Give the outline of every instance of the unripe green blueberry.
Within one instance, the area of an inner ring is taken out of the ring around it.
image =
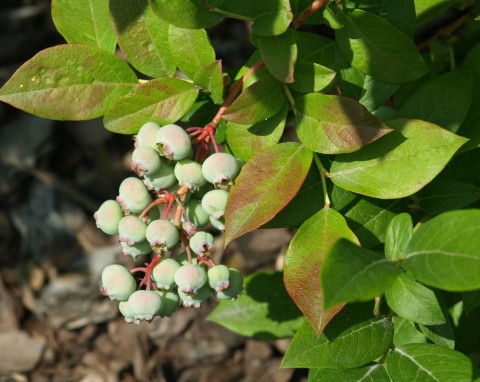
[[[179,185],[187,187],[191,190],[197,190],[206,183],[207,183],[205,179],[202,174],[202,166],[198,163],[192,160],[188,159],[184,159],[177,162],[174,169],[175,177],[177,178]]]
[[[140,129],[138,133],[134,136],[135,142],[135,147],[146,146],[151,148],[157,151],[156,139],[156,135],[160,128],[158,124],[154,122],[146,122]]]
[[[182,252],[182,253],[178,255],[176,259],[182,266],[188,264],[189,264],[187,252]],[[193,256],[192,260],[192,264],[196,265],[200,265],[198,263],[198,260],[196,256]],[[200,266],[203,266],[201,263]]]
[[[121,219],[118,226],[119,238],[120,242],[124,242],[130,246],[137,244],[146,240],[146,234],[147,224],[134,215],[127,215]]]
[[[152,251],[152,249],[148,241],[144,241],[139,243],[132,246],[131,246],[124,242],[120,242],[122,249],[123,254],[132,256],[134,259],[139,256],[146,255],[150,254]]]
[[[218,220],[223,217],[226,206],[228,199],[229,194],[226,190],[219,189],[208,191],[202,199],[202,206],[205,212],[210,216]]]
[[[201,307],[201,303],[209,298],[211,294],[211,288],[207,285],[205,285],[199,289],[196,294],[189,294],[179,290],[178,293],[179,296],[182,301],[184,307],[193,307],[197,309]]]
[[[152,248],[155,253],[161,254],[173,248],[177,243],[179,239],[179,235],[178,230],[172,223],[166,220],[159,220],[161,219],[152,221],[147,227],[146,232],[146,237]]]
[[[129,305],[128,300],[126,301],[120,301],[119,305],[119,309],[120,313],[124,316],[126,322],[129,323],[133,323],[137,324],[141,321],[135,319],[135,316]]]
[[[124,216],[122,209],[119,203],[114,200],[108,200],[104,202],[94,214],[94,218],[96,222],[96,226],[100,229],[105,233],[111,235],[118,234],[118,226],[119,222]]]
[[[101,278],[102,284],[102,292],[113,300],[113,299],[123,301],[128,299],[132,293],[134,293],[137,287],[136,281],[128,269],[118,264],[113,264],[107,266],[102,272]]]
[[[133,177],[128,177],[120,183],[119,191],[119,195],[116,200],[122,205],[123,209],[136,214],[140,213],[150,204],[152,200],[147,188],[140,179]]]
[[[210,215],[209,220],[213,227],[220,231],[225,231],[225,221],[223,217],[219,219],[216,219],[211,216]]]
[[[214,238],[210,233],[199,231],[191,238],[189,243],[190,247],[194,253],[201,257],[209,254],[212,248],[213,248]]]
[[[180,299],[176,291],[168,291],[162,290],[164,291],[156,291],[160,296],[162,300],[162,305],[161,309],[156,314],[161,317],[171,317],[175,310],[178,308]]]
[[[220,291],[213,291],[214,296],[221,300],[234,300],[242,294],[243,288],[243,277],[239,271],[233,268],[229,268],[229,285],[227,288]]]
[[[187,264],[182,266],[176,271],[174,280],[178,286],[178,290],[186,294],[190,294],[192,295],[197,294],[198,290],[207,283],[207,274],[203,268],[197,265],[191,264]]]
[[[150,174],[144,176],[144,182],[147,187],[152,190],[157,191],[167,189],[177,184],[177,180],[174,173],[174,167],[166,162],[162,160],[162,164],[157,172]]]
[[[195,199],[191,199],[185,206],[185,211],[188,221],[194,224],[197,229],[204,227],[209,223],[209,216],[204,210],[201,204],[201,202]]]
[[[228,267],[220,264],[221,265],[216,265],[208,269],[207,275],[209,284],[211,288],[217,291],[221,291],[229,287],[229,277],[230,273]]]
[[[138,290],[131,295],[128,300],[129,306],[134,315],[135,319],[143,321],[151,321],[154,317],[158,311],[160,311],[162,303],[162,300],[159,294],[154,291],[146,290]]]
[[[160,154],[170,160],[181,160],[187,158],[191,149],[191,141],[190,137],[183,128],[174,124],[170,124],[160,128],[156,135],[157,148]]]
[[[231,154],[225,153],[214,153],[207,158],[204,162],[202,166],[202,172],[205,179],[209,182],[215,185],[225,183],[232,183],[239,171],[240,167],[239,162]]]
[[[155,173],[161,168],[162,162],[158,152],[151,148],[146,146],[139,146],[133,151],[132,156],[132,161],[130,166],[131,170],[135,172],[138,176],[142,176]]]
[[[152,276],[158,288],[168,290],[174,285],[174,281],[175,273],[180,267],[180,263],[175,260],[171,258],[164,258],[153,268]]]

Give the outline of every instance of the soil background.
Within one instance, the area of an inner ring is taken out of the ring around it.
[[[267,382],[306,381],[306,371],[279,368],[289,340],[259,341],[241,337],[207,320],[206,316],[217,304],[212,298],[200,309],[180,308],[172,318],[156,319],[151,324],[127,325],[118,312],[118,306],[99,294],[99,276],[106,265],[118,262],[133,267],[133,260],[122,255],[115,237],[108,237],[96,228],[92,215],[104,200],[116,197],[119,183],[131,173],[128,167],[133,142],[131,137],[112,134],[104,129],[101,119],[83,122],[62,122],[45,120],[22,112],[2,103],[0,111],[0,381],[81,381],[86,382],[113,381],[244,381]],[[65,42],[56,30],[50,17],[50,0],[3,0],[0,4],[0,86],[4,83],[20,65],[44,48]],[[236,267],[246,275],[260,269],[282,268],[284,254],[293,232],[285,229],[259,230],[238,240],[224,250],[222,235],[216,236],[215,259]],[[208,32],[226,67],[241,66],[251,52],[244,22],[238,22],[227,26],[221,25]]]

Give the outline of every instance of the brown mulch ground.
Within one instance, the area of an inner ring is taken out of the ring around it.
[[[217,305],[213,299],[199,310],[188,308],[179,309],[172,318],[157,319],[151,324],[127,325],[119,315],[116,304],[101,296],[99,290],[99,276],[105,265],[118,262],[133,266],[132,260],[123,256],[115,239],[106,236],[96,229],[92,215],[103,200],[115,197],[121,180],[128,175],[128,157],[132,147],[131,138],[111,134],[105,131],[100,120],[86,122],[64,123],[49,121],[22,113],[4,104],[0,106],[0,381],[96,381],[265,381],[274,382],[307,380],[304,371],[278,368],[289,340],[261,341],[243,338],[207,320],[206,315]],[[62,42],[53,27],[49,14],[49,1],[3,0],[0,6],[0,84],[4,83],[17,67],[41,49]],[[217,237],[215,258],[236,267],[246,275],[258,269],[280,267],[292,232],[281,230],[258,231],[246,236],[224,250],[221,236]],[[230,44],[224,44],[225,52],[232,48]]]

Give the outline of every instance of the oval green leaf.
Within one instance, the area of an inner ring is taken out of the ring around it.
[[[295,66],[295,81],[289,85],[291,89],[301,93],[311,93],[320,91],[330,84],[336,75],[336,72],[319,64],[312,62],[297,62]]]
[[[129,61],[138,71],[152,77],[171,77],[175,74],[176,68],[175,63],[171,54],[168,42],[168,24],[155,16],[149,7],[147,0],[139,0],[135,1],[125,0],[112,0],[110,3],[110,12],[112,21],[119,46]]]
[[[227,328],[241,335],[261,339],[268,339],[291,338],[303,322],[304,318],[285,290],[282,272],[266,271],[252,274],[245,279],[243,294],[234,301],[223,301],[209,314],[208,319]]]
[[[96,118],[104,114],[117,99],[131,90],[137,82],[136,76],[126,63],[112,54],[101,49],[86,45],[73,45],[61,45],[43,50],[21,66],[0,90],[0,100],[22,110],[41,117],[56,120],[84,120]]]
[[[292,29],[288,29],[282,35],[261,37],[258,40],[258,46],[262,60],[264,61],[266,67],[273,76],[280,81],[286,83],[290,83],[294,82],[294,68],[297,57],[297,47],[295,39],[295,35]]]
[[[413,224],[411,216],[407,213],[401,213],[393,218],[389,224],[385,236],[385,256],[394,261],[399,259],[405,256],[407,246],[413,234]]]
[[[298,143],[289,142],[280,144],[259,153],[252,158],[245,164],[236,180],[235,185],[231,188],[225,214],[226,229],[225,234],[225,245],[240,236],[257,228],[271,219],[286,205],[292,200],[302,185],[308,173],[312,160],[312,152]]]
[[[355,68],[381,81],[393,83],[400,83],[412,81],[426,73],[428,69],[412,40],[409,37],[379,16],[360,10],[354,10],[349,16],[345,17],[346,24],[344,28],[336,30],[336,43],[345,59]]]
[[[330,320],[342,309],[343,304],[332,309],[325,309],[323,290],[320,275],[327,253],[337,240],[344,238],[358,244],[356,237],[348,227],[344,218],[337,212],[330,208],[321,210],[304,222],[291,241],[285,258],[284,275],[285,284],[288,292],[297,305],[307,318],[319,336]]]
[[[196,29],[212,27],[220,23],[224,19],[223,15],[211,11],[210,9],[221,3],[223,0],[174,0],[148,0],[151,8],[158,17],[168,23],[176,26],[182,28]]]
[[[376,140],[392,130],[376,117],[369,113],[363,105],[346,97],[313,93],[298,98],[295,103],[296,116],[295,121],[296,129],[299,139],[309,148],[314,151],[325,154],[349,153],[357,150]]]
[[[380,364],[375,364],[370,366],[366,366],[361,368],[347,369],[338,370],[332,369],[309,369],[308,382],[356,382],[360,381],[365,382],[391,382],[391,381],[384,367]]]
[[[191,83],[175,78],[161,78],[137,85],[133,91],[117,100],[113,106],[109,109],[104,118],[105,127],[110,131],[123,134],[135,134],[144,123],[152,121],[164,125],[178,121],[190,108],[194,103],[198,94],[198,90]]]
[[[394,282],[385,292],[386,299],[389,306],[396,314],[411,321],[427,325],[436,325],[445,323],[445,318],[434,291],[430,289],[402,274]]]
[[[401,198],[415,193],[431,181],[446,165],[455,152],[465,143],[466,139],[430,123],[418,120],[396,120],[387,123],[396,130],[379,140],[353,153],[340,155],[336,158],[331,167],[329,176],[335,184],[347,190],[382,199],[388,199]]]
[[[289,0],[263,0],[254,2],[255,14],[256,15],[252,27],[253,32],[261,36],[270,36],[279,35],[285,32],[293,18],[293,14],[291,9]]]
[[[222,68],[222,64],[221,60],[217,60],[210,63],[197,70],[193,78],[194,84],[200,86],[211,95],[213,101],[217,104],[221,104],[223,100],[223,92],[224,88]]]
[[[334,244],[326,257],[322,268],[321,277],[324,294],[324,304],[326,309],[330,309],[339,304],[347,302],[364,301],[372,300],[377,296],[382,295],[386,288],[390,286],[397,276],[402,272],[391,260],[387,259],[381,254],[358,246],[342,238]]]
[[[114,52],[116,45],[115,35],[109,17],[109,12],[108,1],[88,0],[79,0],[75,1],[63,0],[52,0],[52,18],[56,28],[68,43],[77,43],[94,46],[105,50],[111,53]]]
[[[406,381],[413,382],[472,382],[472,362],[464,355],[456,351],[443,347],[431,344],[409,344],[397,347],[388,355],[385,364],[387,372],[394,382],[402,382]]]
[[[423,224],[414,234],[407,248],[407,254],[402,266],[410,272],[419,281],[431,286],[450,291],[466,291],[480,289],[480,210],[472,209],[447,212],[437,216]]]

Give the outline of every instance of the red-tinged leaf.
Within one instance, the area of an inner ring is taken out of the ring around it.
[[[58,120],[84,120],[96,118],[104,114],[117,99],[131,90],[137,82],[136,76],[126,63],[117,57],[99,48],[85,45],[70,44],[61,45],[43,50],[20,67],[0,91],[0,100],[10,104],[15,107],[43,118]]]
[[[280,144],[259,153],[249,160],[242,170],[231,190],[225,214],[226,228],[226,234],[225,245],[240,236],[257,228],[270,220],[286,205],[290,202],[297,193],[303,183],[311,165],[312,157],[312,152],[294,141]]]
[[[340,305],[328,310],[324,308],[323,290],[320,276],[322,267],[325,257],[329,250],[339,239],[344,238],[358,244],[358,240],[348,226],[342,215],[331,209],[323,209],[304,222],[297,232],[291,242],[285,259],[284,276],[284,281],[288,292],[299,308],[310,322],[316,333],[320,335],[330,320],[343,308],[344,304]]]

